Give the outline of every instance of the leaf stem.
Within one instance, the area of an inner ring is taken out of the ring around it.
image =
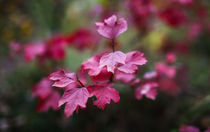
[[[114,53],[115,51],[115,39],[112,39],[112,49]]]
[[[85,86],[79,79],[77,75],[76,74],[77,81],[82,87],[86,87]]]
[[[115,39],[112,39],[112,52],[115,52]],[[113,82],[114,74],[112,74],[110,78],[110,82],[112,83]]]

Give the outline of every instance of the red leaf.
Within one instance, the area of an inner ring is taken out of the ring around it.
[[[64,94],[59,101],[59,108],[62,105],[66,103],[65,108],[65,113],[66,117],[68,117],[72,115],[74,111],[81,107],[81,108],[85,108],[86,106],[87,101],[89,97],[89,94],[88,90],[84,87],[82,88],[73,88],[65,91]]]
[[[142,65],[146,64],[147,61],[145,57],[144,58],[144,54],[138,51],[133,51],[126,54],[126,56],[125,65],[120,66],[118,69],[119,70],[126,73],[132,73],[136,72],[138,68],[137,65]]]
[[[124,18],[120,18],[118,22],[117,20],[117,17],[114,15],[112,15],[112,16],[104,20],[104,22],[97,22],[95,23],[98,28],[97,30],[99,34],[107,38],[112,39],[116,38],[119,35],[127,30],[127,23],[125,19]]]
[[[100,68],[104,67],[105,66],[107,67],[107,71],[110,72],[114,73],[114,71],[118,64],[125,64],[126,56],[125,54],[120,51],[117,51],[115,52],[103,55],[100,60],[99,67]]]
[[[176,74],[176,68],[173,66],[169,66],[163,62],[159,62],[155,64],[156,70],[159,75],[165,75],[170,78],[174,78]]]
[[[51,83],[49,79],[47,78],[43,78],[40,82],[33,87],[32,92],[32,96],[37,96],[42,99],[44,99],[49,96],[49,95],[52,91],[51,87]]]
[[[75,83],[76,81],[76,74],[74,73],[65,72],[64,70],[59,70],[61,71],[55,72],[50,74],[49,79],[55,81],[55,83],[51,86],[60,87],[65,87],[72,83]]]
[[[82,67],[84,70],[89,70],[88,73],[90,76],[95,76],[99,74],[103,68],[99,68],[99,63],[101,56],[102,55],[96,55],[92,57],[87,60],[88,61],[83,62]]]
[[[36,109],[38,112],[42,112],[46,111],[51,107],[55,110],[59,109],[58,108],[58,101],[60,97],[59,93],[56,91],[52,91],[51,93],[47,98],[43,99],[40,98]]]
[[[106,85],[101,84],[103,85],[98,85],[94,87],[93,86],[93,90],[91,94],[92,95],[96,96],[97,100],[95,100],[94,99],[93,104],[97,106],[98,108],[103,109],[105,108],[108,103],[109,105],[112,99],[115,103],[118,103],[120,99],[120,97],[118,91],[114,90],[116,89],[110,88],[110,85],[104,84]]]
[[[24,59],[28,62],[32,61],[34,59],[38,56],[40,56],[44,55],[46,51],[46,47],[45,43],[38,43],[36,44],[28,44],[24,46]]]
[[[145,95],[148,99],[149,98],[153,100],[155,100],[155,99],[157,95],[157,91],[155,87],[158,87],[158,84],[155,82],[147,82],[143,84],[138,87],[135,92],[135,95],[138,100],[143,99],[141,98]]]
[[[117,71],[114,76],[116,80],[119,80],[125,83],[129,83],[130,82],[134,79],[135,79],[136,75],[135,77],[135,74],[125,73],[117,70]]]

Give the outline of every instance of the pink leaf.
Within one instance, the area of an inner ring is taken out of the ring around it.
[[[97,106],[98,108],[103,109],[105,108],[108,103],[109,105],[112,99],[115,103],[118,103],[120,99],[120,97],[118,91],[114,90],[116,89],[110,88],[110,86],[106,84],[103,85],[103,84],[100,85],[96,85],[98,86],[93,87],[93,90],[91,94],[92,95],[96,96],[97,100],[95,100],[94,99],[93,104]]]
[[[196,37],[198,37],[202,30],[202,25],[199,23],[194,23],[191,25],[190,26],[188,30],[187,36],[189,40],[193,41]]]
[[[131,82],[131,87],[135,87],[141,83],[141,80],[138,78],[137,78]]]
[[[120,66],[118,69],[119,70],[126,73],[132,73],[136,72],[138,68],[137,65],[142,65],[146,64],[147,61],[145,57],[144,58],[144,54],[138,51],[133,51],[126,54],[126,56],[125,65]]]
[[[111,72],[107,72],[107,71],[104,67],[103,70],[100,72],[101,73],[96,76],[91,76],[91,79],[93,83],[95,83],[109,81],[111,76],[112,76],[112,73]]]
[[[139,68],[135,65],[131,65],[133,64],[126,63],[126,64],[119,67],[118,68],[119,71],[126,73],[131,74],[137,71],[138,69]]]
[[[146,64],[147,61],[145,57],[144,58],[144,54],[138,51],[131,51],[133,52],[128,52],[126,55],[126,63],[128,63],[136,65],[142,65]]]
[[[98,39],[98,35],[94,34],[90,29],[83,28],[79,28],[81,29],[78,29],[74,32],[70,34],[67,35],[66,39],[69,44],[70,45],[79,49],[82,50],[89,48],[95,48],[97,46],[99,38]]]
[[[95,76],[99,74],[103,68],[99,68],[99,63],[101,56],[102,55],[96,55],[90,58],[85,62],[82,64],[82,68],[85,70],[89,70],[88,73],[90,76]]]
[[[148,21],[151,15],[155,13],[156,13],[157,10],[155,5],[154,4],[152,0],[128,0],[127,6],[130,11],[132,15],[132,19],[134,23],[134,25],[135,23],[137,27],[141,29],[144,28],[144,27],[149,25]]]
[[[163,91],[172,95],[175,95],[180,92],[180,88],[178,86],[177,82],[173,79],[166,77],[162,77],[158,79],[159,89],[159,90]]]
[[[174,63],[176,60],[176,55],[172,52],[170,52],[166,54],[166,61],[169,63]]]
[[[36,109],[38,112],[42,112],[46,111],[51,107],[55,110],[59,109],[58,108],[58,101],[60,97],[59,93],[56,91],[52,91],[51,93],[47,98],[43,99],[40,98]]]
[[[74,111],[81,107],[82,108],[86,108],[86,104],[89,97],[89,93],[87,89],[84,87],[82,88],[73,88],[65,91],[64,94],[59,101],[59,107],[64,104],[66,104],[65,107],[65,111],[64,109],[66,117],[68,117],[72,115]]]
[[[135,74],[125,73],[117,70],[117,71],[114,76],[116,80],[119,80],[125,83],[128,83],[135,79]]]
[[[39,83],[34,86],[32,90],[32,94],[33,96],[37,96],[42,99],[43,99],[47,98],[52,91],[51,86],[51,81],[47,78],[43,78]]]
[[[24,57],[27,62],[29,62],[33,60],[34,58],[35,60],[35,57],[44,55],[46,51],[46,47],[44,43],[40,43],[36,44],[28,44],[24,46]]]
[[[65,72],[64,70],[59,70],[61,71],[55,72],[50,74],[49,79],[55,81],[55,84],[54,82],[53,86],[58,87],[65,87],[70,84],[73,83],[77,82],[76,81],[76,74],[74,73]]]
[[[56,60],[60,60],[64,59],[66,54],[65,47],[67,45],[66,38],[62,35],[56,35],[54,36],[46,41],[46,42],[48,46],[48,56],[51,58]]]
[[[118,18],[114,15],[112,15],[112,16],[104,20],[104,22],[97,22],[95,23],[98,28],[97,30],[99,34],[105,37],[110,39],[114,39],[119,35],[127,30],[127,23],[125,19],[124,18],[120,18],[118,22],[117,19]]]
[[[182,125],[179,130],[179,132],[200,132],[200,130],[196,127],[192,126]]]
[[[114,71],[118,64],[125,64],[126,55],[120,51],[115,51],[115,52],[103,55],[100,60],[99,67],[99,68],[103,68],[105,66],[107,67],[107,71],[110,72],[114,73]]]
[[[156,62],[155,68],[156,66],[157,73],[161,75],[165,75],[170,78],[171,78],[175,77],[176,73],[176,68],[173,66],[169,66],[162,62],[158,62],[157,64]]]
[[[152,72],[148,72],[144,74],[144,78],[147,79],[153,79],[157,77],[157,72],[155,71],[150,71]]]
[[[112,75],[112,73],[107,71],[108,70],[104,67],[100,68],[102,67],[99,67],[99,63],[100,59],[105,53],[100,54],[96,55],[95,56],[89,59],[85,62],[82,64],[82,68],[83,72],[86,71],[88,71],[88,73],[91,78],[93,83],[100,82],[108,81],[109,80],[111,75]]]
[[[184,11],[183,10],[172,7],[169,7],[165,9],[159,13],[159,17],[169,25],[173,27],[175,27],[179,26],[187,21],[187,17]]]
[[[138,87],[135,92],[135,95],[138,100],[142,99],[143,95],[144,95],[148,98],[153,99],[151,100],[155,100],[157,95],[157,90],[154,88],[159,86],[158,85],[156,82],[147,82],[143,84]]]

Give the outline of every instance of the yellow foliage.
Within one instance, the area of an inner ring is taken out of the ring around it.
[[[162,45],[164,41],[166,36],[166,32],[165,32],[161,30],[155,30],[151,32],[145,37],[144,38],[142,42],[143,47],[144,46],[148,49],[152,51],[155,51],[159,49]]]

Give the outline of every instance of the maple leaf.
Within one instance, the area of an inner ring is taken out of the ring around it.
[[[90,30],[91,29],[85,28],[80,28],[78,29],[74,32],[67,35],[66,39],[69,45],[77,48],[80,50],[83,50],[89,48],[95,48],[97,46],[99,39],[98,35],[97,35]]]
[[[32,96],[37,96],[42,99],[47,98],[45,97],[49,97],[47,96],[52,92],[51,85],[51,81],[47,78],[43,78],[40,82],[33,87],[32,92]]]
[[[65,48],[67,44],[66,39],[63,35],[56,35],[46,41],[48,48],[48,57],[49,57],[55,60],[61,60],[65,58],[66,54]]]
[[[56,91],[52,91],[50,95],[46,98],[43,99],[39,98],[38,104],[36,108],[36,109],[38,112],[42,112],[46,111],[51,107],[55,110],[59,109],[58,108],[58,101],[60,97],[59,93]]]
[[[100,85],[96,85],[96,86],[92,88],[91,96],[96,96],[97,100],[95,100],[94,99],[93,104],[97,106],[98,108],[103,109],[105,108],[108,103],[109,105],[112,99],[115,103],[118,103],[120,99],[120,97],[118,91],[117,91],[114,89],[110,87],[111,86],[106,84],[102,84]]]
[[[173,79],[169,78],[165,76],[158,78],[159,90],[160,90],[172,95],[175,95],[180,92],[180,88],[178,86],[177,82]]]
[[[91,76],[91,79],[93,83],[95,83],[109,81],[111,76],[112,76],[112,73],[107,71],[104,67],[103,70],[100,72],[101,73],[96,76]]]
[[[99,68],[99,62],[102,55],[96,55],[90,58],[86,61],[82,63],[82,69],[87,70],[89,70],[88,73],[90,76],[95,76],[99,74],[103,68]]]
[[[40,56],[44,55],[46,51],[46,47],[45,43],[38,43],[36,44],[26,44],[24,47],[24,59],[28,62],[32,61],[34,59],[38,56]]]
[[[98,28],[97,30],[99,34],[105,37],[110,39],[114,39],[119,35],[127,30],[127,23],[125,19],[124,18],[120,18],[118,22],[117,19],[116,15],[112,15],[112,16],[104,20],[104,22],[97,22],[95,23]]]
[[[148,98],[153,99],[151,100],[155,100],[155,99],[157,95],[157,90],[154,88],[159,86],[158,85],[156,82],[147,82],[143,84],[138,87],[135,92],[135,95],[138,100],[142,99],[143,95],[144,95]]]
[[[175,8],[171,6],[170,8],[170,6],[168,7],[162,11],[159,12],[159,17],[164,21],[170,26],[173,27],[177,27],[181,25],[186,22],[188,18],[187,17],[186,13],[183,10]]]
[[[82,63],[82,65],[81,69],[84,73],[84,71],[88,71],[88,75],[90,76],[93,83],[108,81],[109,80],[111,75],[112,75],[112,73],[107,71],[108,70],[104,67],[100,68],[99,65],[100,58],[105,54],[107,54],[107,52],[103,52],[105,53],[98,54],[90,58],[86,61]]]
[[[125,73],[118,70],[117,70],[114,77],[115,77],[116,80],[119,80],[125,83],[129,83],[130,82],[134,79],[135,79],[135,74]]]
[[[132,73],[136,72],[138,68],[137,65],[142,65],[146,64],[147,61],[145,57],[144,58],[144,54],[138,51],[131,51],[133,52],[128,52],[126,55],[126,57],[125,64],[119,67],[118,66],[118,70],[119,70],[126,73]]]
[[[118,70],[125,73],[130,74],[135,73],[138,69],[139,68],[135,65],[131,65],[133,64],[126,63],[126,64],[118,67]]]
[[[105,66],[107,67],[107,71],[110,72],[114,73],[114,71],[118,64],[125,64],[126,56],[123,52],[119,51],[115,51],[115,52],[103,55],[100,60],[99,64],[99,68],[101,68]]]
[[[67,117],[71,116],[74,112],[74,111],[79,109],[80,107],[82,108],[86,108],[86,104],[89,97],[90,97],[89,94],[88,89],[87,91],[86,87],[81,87],[83,88],[73,88],[65,91],[63,95],[59,101],[59,107],[64,104],[65,104],[65,110],[64,110],[66,117]]]
[[[55,81],[55,83],[51,86],[60,87],[65,87],[70,84],[73,83],[75,83],[77,79],[76,78],[76,74],[74,73],[65,72],[64,70],[61,70],[50,74],[49,77],[49,79]]]
[[[126,63],[137,65],[144,65],[147,61],[145,57],[144,58],[144,53],[137,51],[133,51],[126,53]]]
[[[155,64],[155,66],[156,70],[159,75],[165,75],[170,78],[174,78],[176,74],[176,68],[173,66],[169,66],[163,62],[159,62]]]

